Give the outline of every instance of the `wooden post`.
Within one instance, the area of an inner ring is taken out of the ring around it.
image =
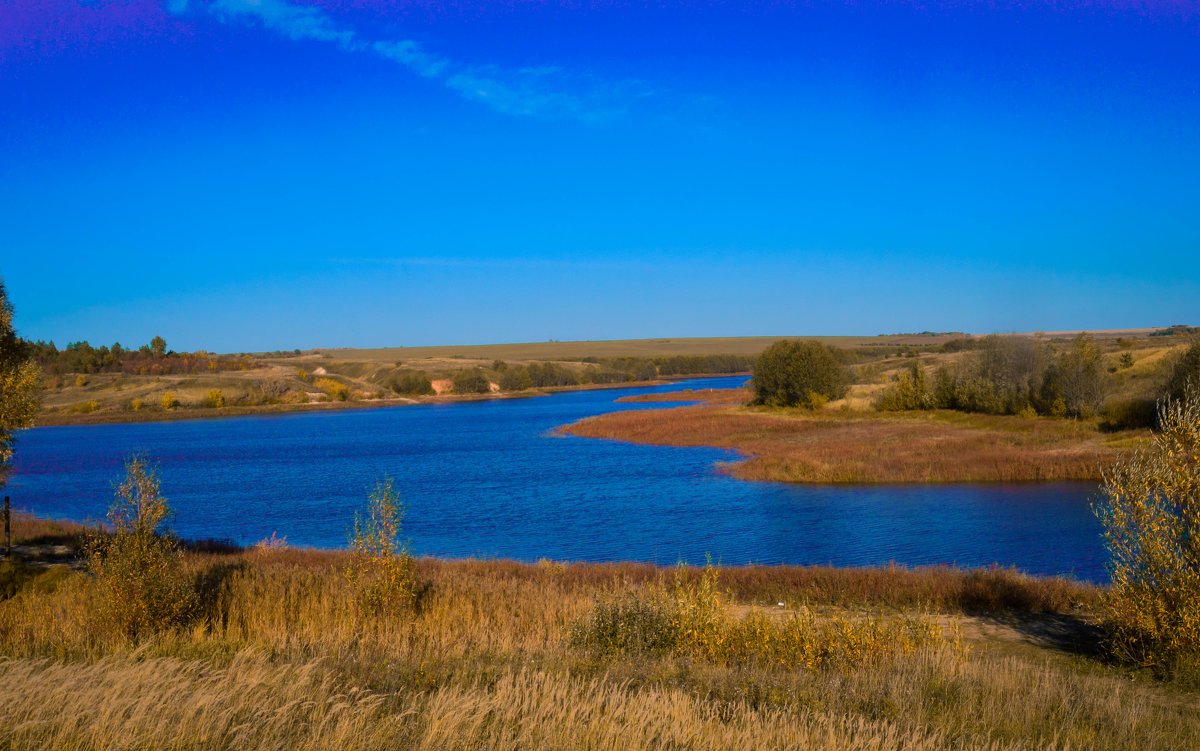
[[[4,521],[5,555],[7,558],[11,553],[11,528],[10,524],[11,518],[11,508],[9,496],[4,496],[4,507],[3,511]]]

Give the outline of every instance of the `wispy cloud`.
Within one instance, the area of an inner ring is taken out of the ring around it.
[[[641,260],[632,258],[596,259],[530,258],[486,258],[419,256],[398,257],[332,257],[327,259],[327,263],[350,267],[371,267],[389,269],[437,268],[498,270],[526,270],[533,269],[570,272],[593,271],[609,271],[651,273],[680,272],[695,268],[697,264],[693,261],[683,264],[659,258]]]
[[[226,23],[256,24],[292,40],[324,42],[348,53],[374,55],[402,66],[415,75],[438,82],[457,95],[507,115],[580,120],[594,122],[622,114],[633,100],[647,96],[645,88],[630,82],[607,82],[592,76],[574,73],[555,67],[509,68],[460,62],[427,51],[418,42],[408,39],[369,39],[353,29],[340,25],[323,10],[314,6],[298,5],[282,0],[212,0],[206,1],[168,0],[167,9],[176,14],[203,13]]]

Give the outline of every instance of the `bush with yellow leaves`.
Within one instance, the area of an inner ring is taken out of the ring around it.
[[[622,655],[634,653],[671,653],[718,664],[749,663],[782,668],[814,670],[870,664],[915,654],[919,649],[946,644],[962,654],[961,636],[953,625],[949,639],[936,620],[910,615],[879,616],[821,615],[806,606],[785,614],[753,609],[740,618],[734,617],[719,586],[719,570],[709,563],[697,577],[689,577],[683,567],[677,568],[671,589],[660,584],[640,593],[624,587],[601,599],[591,613],[572,629],[570,643],[599,656]]]
[[[388,478],[376,485],[369,497],[366,515],[355,514],[350,560],[345,570],[346,579],[355,595],[360,615],[395,614],[415,606],[421,590],[416,574],[413,558],[400,538],[404,510],[392,480]]]
[[[96,531],[87,537],[85,547],[87,565],[99,590],[101,607],[96,614],[102,626],[132,640],[160,631],[183,625],[195,614],[197,601],[194,585],[183,564],[182,552],[177,541],[160,529],[169,515],[168,501],[161,494],[157,472],[143,455],[134,455],[125,464],[126,478],[116,487],[116,498],[108,513],[111,532]]]
[[[1193,384],[1180,399],[1167,399],[1159,405],[1159,429],[1148,446],[1122,461],[1106,474],[1102,498],[1094,508],[1104,527],[1104,537],[1111,556],[1110,569],[1112,584],[1106,605],[1111,651],[1120,659],[1168,676],[1184,663],[1200,662],[1200,390]]]

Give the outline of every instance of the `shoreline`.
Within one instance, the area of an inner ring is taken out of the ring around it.
[[[930,485],[1066,482],[1096,482],[1103,479],[1102,472],[1128,448],[1145,439],[1147,431],[1102,434],[1093,424],[1051,418],[979,415],[941,411],[919,412],[891,412],[771,410],[746,406],[736,398],[740,390],[718,390],[700,404],[668,408],[611,412],[587,418],[557,428],[562,435],[662,446],[715,448],[734,452],[739,458],[719,465],[717,470],[740,480],[817,485]],[[653,402],[654,398],[633,397],[629,401]]]
[[[731,374],[698,374],[682,376],[665,376],[654,380],[634,381],[617,384],[586,384],[546,387],[516,392],[407,397],[400,396],[374,400],[312,402],[295,404],[270,404],[222,407],[218,408],[180,408],[168,412],[152,408],[144,412],[53,413],[39,416],[33,428],[169,422],[184,420],[217,419],[248,416],[275,415],[338,410],[375,409],[513,399],[537,398],[565,392],[610,390],[659,386],[687,380],[747,376],[747,372]]]
[[[660,574],[680,568],[694,572],[710,567],[736,576],[741,574],[755,580],[760,572],[770,577],[807,579],[872,577],[878,576],[916,581],[928,577],[964,577],[976,572],[1002,575],[1036,581],[1056,581],[1068,586],[1091,590],[1104,589],[1109,583],[1078,578],[1068,574],[1040,574],[1023,571],[1016,567],[991,565],[969,566],[943,562],[911,565],[895,562],[861,565],[773,563],[670,563],[633,559],[594,560],[541,558],[534,560],[506,557],[461,557],[413,554],[413,559],[429,566],[497,567],[518,571],[565,570],[604,572],[598,579],[608,579],[607,572],[619,572],[642,581],[651,581]],[[0,551],[0,560],[67,565],[80,559],[83,553],[77,546],[81,537],[105,525],[99,520],[84,521],[43,515],[24,509],[12,508],[13,551],[7,557]],[[185,554],[193,556],[246,556],[269,555],[302,558],[310,562],[335,562],[352,554],[350,547],[318,547],[283,543],[275,548],[261,543],[241,544],[227,539],[208,537],[177,538]]]

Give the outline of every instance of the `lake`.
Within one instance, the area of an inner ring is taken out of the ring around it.
[[[598,561],[703,562],[707,554],[720,563],[872,565],[952,563],[971,567],[996,563],[1038,574],[1066,574],[1092,581],[1106,580],[1100,529],[1088,506],[1097,486],[1079,483],[905,486],[803,486],[739,481],[718,473],[718,464],[737,457],[717,449],[658,447],[553,435],[553,428],[587,416],[620,409],[657,408],[659,404],[617,404],[614,400],[630,394],[740,385],[744,377],[686,380],[663,386],[567,392],[544,397],[152,423],[36,428],[20,433],[13,474],[6,490],[16,507],[47,516],[82,520],[103,518],[128,454],[145,450],[161,467],[162,489],[174,508],[173,528],[184,537],[217,537],[248,545],[276,533],[295,546],[345,547],[352,518],[377,480],[393,477],[407,507],[404,535],[417,555]]]

